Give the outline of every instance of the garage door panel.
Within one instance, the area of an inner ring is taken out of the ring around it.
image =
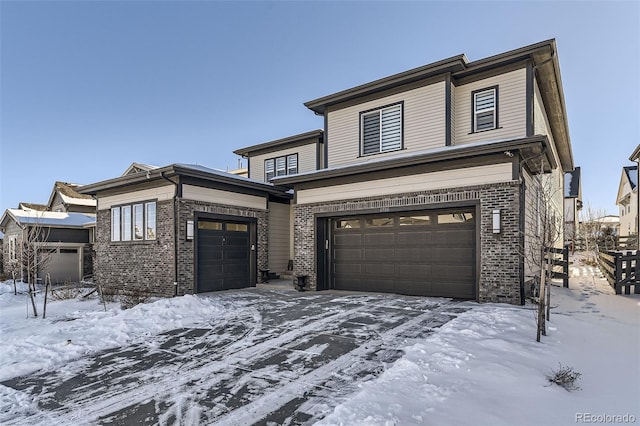
[[[396,248],[395,253],[394,260],[398,262],[433,262],[433,254],[430,250],[426,250],[418,248]]]
[[[353,264],[355,263],[335,263],[333,270],[335,274],[360,274],[362,271],[362,265],[359,263]]]
[[[475,240],[475,232],[471,229],[453,229],[449,230],[440,230],[433,233],[433,244],[439,246],[469,246],[474,244]]]
[[[387,232],[378,232],[370,234],[365,234],[364,238],[365,246],[385,246],[395,244],[395,234]]]
[[[358,232],[357,234],[351,233],[343,233],[334,236],[334,240],[336,245],[345,246],[355,246],[360,247],[362,241],[362,237]]]
[[[247,247],[249,239],[248,236],[237,236],[239,237],[231,236],[227,236],[225,239],[225,245],[228,246],[238,246]]]
[[[414,280],[423,280],[432,275],[432,265],[428,264],[398,264],[396,269],[397,277],[402,280],[403,279],[410,278]]]
[[[362,291],[391,292],[405,294],[475,299],[476,266],[475,208],[465,209],[450,209],[438,211],[418,212],[365,216],[350,219],[366,225],[362,228],[352,229],[334,228],[331,235],[333,287],[338,289]],[[422,218],[408,220],[408,216]],[[442,224],[432,218],[442,219]]]
[[[433,231],[417,230],[414,232],[399,232],[397,236],[397,243],[401,245],[406,245],[419,247],[433,244]]]
[[[363,251],[359,248],[337,248],[333,251],[335,259],[339,259],[345,261],[362,260]]]
[[[368,262],[373,261],[386,261],[394,258],[394,248],[370,248],[366,247],[364,250],[364,260]]]
[[[395,274],[395,263],[374,262],[376,263],[364,263],[364,271],[366,276],[373,277],[379,276],[386,275],[393,277]]]

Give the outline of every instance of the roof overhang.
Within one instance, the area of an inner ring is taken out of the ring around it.
[[[247,147],[235,150],[234,153],[243,157],[247,157],[251,152],[261,151],[279,148],[290,145],[294,145],[314,138],[318,138],[323,135],[324,131],[320,129],[307,132],[268,142]]]
[[[96,195],[100,192],[110,190],[124,189],[129,186],[147,182],[167,180],[180,176],[185,176],[228,185],[239,188],[245,188],[263,191],[267,193],[279,196],[291,196],[285,192],[289,189],[282,187],[232,174],[203,167],[181,164],[174,164],[151,170],[145,173],[137,173],[123,176],[83,186],[78,189],[79,193]]]
[[[638,145],[633,152],[629,158],[630,161],[640,162],[640,144],[638,144]]]
[[[542,171],[546,173],[558,167],[549,146],[549,139],[545,136],[535,136],[527,138],[486,143],[477,143],[415,152],[410,155],[400,155],[383,159],[349,165],[294,175],[277,177],[272,180],[278,184],[292,186],[296,184],[386,170],[423,164],[443,162],[494,154],[512,155],[516,151],[520,153],[523,164],[533,173],[539,173],[542,165]]]

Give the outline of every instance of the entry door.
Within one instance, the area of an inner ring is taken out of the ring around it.
[[[251,286],[251,252],[250,223],[200,218],[197,224],[197,284],[198,292],[206,292],[230,289],[245,288]]]

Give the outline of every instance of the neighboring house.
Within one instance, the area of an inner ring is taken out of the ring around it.
[[[526,266],[522,248],[534,245],[536,236],[524,237],[539,221],[535,183],[540,175],[552,194],[551,207],[556,218],[563,218],[564,173],[574,170],[556,43],[553,39],[470,63],[462,54],[305,103],[315,114],[324,116],[325,128],[233,151],[248,159],[248,179],[198,166],[174,164],[80,187],[79,192],[97,197],[96,278],[100,284],[144,289],[166,295],[253,286],[260,269],[281,270],[292,254],[294,273],[306,280],[307,288],[389,292],[519,304],[524,302],[525,281],[537,272]]]
[[[633,194],[635,198],[636,210],[636,220],[635,225],[637,230],[640,230],[640,202],[638,194],[638,189],[637,184]],[[640,171],[640,145],[639,143],[629,158],[630,161],[636,162],[636,166]],[[640,251],[640,238],[636,238],[637,242],[637,247]]]
[[[579,211],[583,208],[581,182],[581,171],[580,167],[576,167],[573,171],[565,173],[564,200],[564,240],[568,243],[574,240],[577,236],[579,220]]]
[[[80,185],[60,181],[56,181],[52,190],[46,210],[54,212],[68,212],[94,214],[95,216],[96,206],[96,200],[88,195],[78,193],[76,190]]]
[[[460,55],[307,102],[305,106],[324,118],[324,169],[274,178],[273,183],[291,186],[295,192],[294,219],[294,273],[307,276],[310,288],[373,291],[462,298],[488,302],[523,303],[526,277],[536,272],[526,268],[521,248],[534,242],[523,237],[536,219],[526,207],[535,205],[534,177],[542,171],[553,195],[552,205],[558,218],[563,216],[564,173],[574,170],[556,43],[550,40],[473,62]]]
[[[638,233],[638,165],[623,167],[616,200],[616,203],[619,209],[620,227],[620,236],[626,236],[633,235]]]
[[[142,289],[151,293],[166,296],[254,286],[260,269],[270,269],[268,258],[276,242],[270,243],[268,236],[273,222],[270,212],[288,211],[291,197],[286,189],[263,182],[196,165],[174,164],[148,170],[131,171],[120,177],[80,187],[80,193],[94,195],[98,202],[97,213],[95,280],[100,285],[130,289]]]
[[[23,252],[22,247],[25,242],[32,243],[37,247],[38,252],[35,262],[42,264],[37,272],[39,278],[44,279],[46,273],[50,274],[52,283],[77,282],[84,276],[92,274],[92,264],[90,242],[90,227],[95,224],[95,215],[83,213],[74,213],[16,209],[7,209],[0,219],[0,229],[5,235],[3,243],[3,266],[5,273],[15,272],[18,277],[26,278],[22,260]]]
[[[91,244],[94,238],[96,202],[91,196],[78,193],[76,189],[80,185],[56,181],[52,190],[47,204],[38,204],[21,202],[17,209],[9,209],[3,214],[0,227],[8,235],[3,244],[3,263],[5,272],[14,271],[20,276],[24,273],[19,266],[22,245],[29,234],[29,229],[39,228],[41,236],[35,242],[42,253],[46,253],[46,262],[39,272],[39,278],[44,278],[43,273],[49,272],[53,283],[76,282],[92,274],[93,268]]]

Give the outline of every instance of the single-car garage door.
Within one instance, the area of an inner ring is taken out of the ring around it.
[[[44,273],[49,273],[52,284],[72,283],[80,281],[81,261],[81,250],[78,248],[54,248],[48,249],[46,248],[41,250],[41,260],[44,265],[43,269]],[[44,274],[41,278],[45,278]]]
[[[384,292],[414,295],[449,297],[468,299],[476,299],[475,220],[475,208],[471,208],[385,214],[338,218],[332,220],[331,278],[333,289]]]
[[[251,283],[250,279],[251,267],[250,242],[250,224],[232,221],[199,218],[197,222],[197,292],[206,292],[249,287]]]

